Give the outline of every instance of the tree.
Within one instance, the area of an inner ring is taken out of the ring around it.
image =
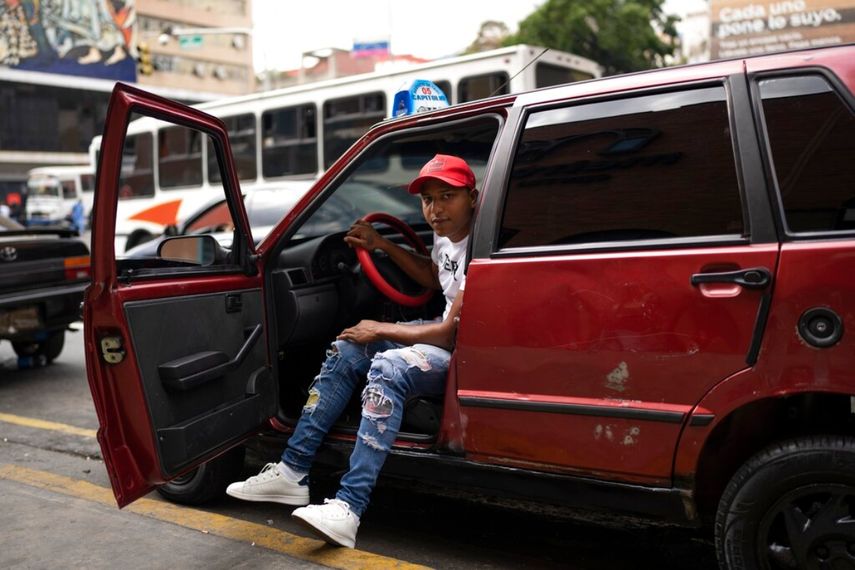
[[[502,46],[504,41],[510,34],[508,27],[505,23],[500,21],[488,20],[481,24],[477,38],[469,45],[463,53],[467,54],[479,52],[498,48]]]
[[[676,24],[680,17],[665,14],[662,9],[663,0],[548,0],[519,24],[519,31],[505,39],[504,45],[526,43],[562,50],[594,60],[602,66],[605,75],[648,69],[664,65],[666,56],[673,56],[677,45]]]

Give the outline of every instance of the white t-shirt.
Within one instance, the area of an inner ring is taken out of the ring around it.
[[[446,305],[442,317],[444,321],[459,290],[463,292],[465,283],[464,266],[465,268],[468,236],[459,242],[453,242],[448,238],[434,234],[434,244],[431,254],[432,261],[437,265],[439,282],[446,300]]]

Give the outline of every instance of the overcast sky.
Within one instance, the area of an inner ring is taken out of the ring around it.
[[[468,46],[476,37],[481,23],[487,20],[503,21],[515,32],[518,23],[534,10],[544,0],[433,0],[421,3],[387,0],[363,0],[355,1],[333,0],[253,0],[255,35],[255,69],[293,69],[299,67],[302,52],[328,47],[351,49],[354,40],[371,40],[391,37],[392,52],[397,55],[409,54],[428,59],[432,59],[456,53]],[[668,0],[666,5],[669,10],[678,12],[703,0]]]

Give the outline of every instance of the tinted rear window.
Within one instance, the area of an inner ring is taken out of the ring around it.
[[[500,247],[519,247],[742,234],[744,227],[724,87],[715,87],[652,95],[539,111],[529,116],[515,158],[509,186],[500,239]]]
[[[787,227],[792,232],[822,232],[855,230],[855,163],[852,159],[855,136],[855,115],[821,75],[770,79],[759,82],[766,128],[778,190],[784,210]]]

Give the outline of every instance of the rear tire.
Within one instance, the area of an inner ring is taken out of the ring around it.
[[[725,569],[855,568],[855,447],[855,438],[838,436],[806,436],[772,445],[750,459],[735,474],[721,497],[715,523],[716,549],[720,567]]]
[[[244,462],[245,450],[244,446],[239,446],[212,460],[200,466],[194,470],[158,488],[158,492],[168,500],[177,503],[189,505],[200,505],[211,501],[222,496],[228,484],[237,480],[241,474]]]
[[[61,353],[64,347],[65,331],[63,330],[59,330],[51,333],[47,340],[43,342],[42,350],[48,362],[51,362],[57,358]]]

